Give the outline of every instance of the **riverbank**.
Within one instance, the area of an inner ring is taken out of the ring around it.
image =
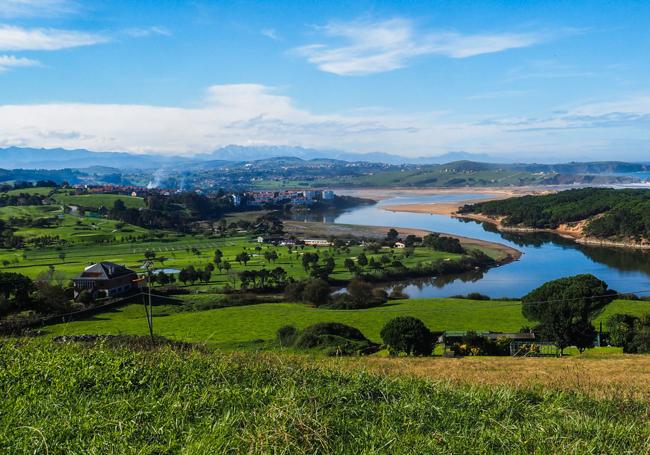
[[[512,232],[525,233],[546,232],[555,234],[574,241],[579,244],[596,246],[650,250],[650,244],[631,241],[615,241],[586,236],[583,231],[587,224],[587,220],[571,223],[563,224],[554,229],[546,229],[516,226],[508,226],[503,223],[503,217],[493,217],[478,213],[459,213],[459,209],[465,205],[480,202],[484,202],[528,195],[542,195],[555,192],[559,188],[549,189],[542,189],[538,187],[527,187],[514,189],[492,188],[484,188],[466,192],[477,194],[493,194],[494,197],[475,199],[468,199],[451,202],[440,202],[388,205],[381,207],[385,210],[393,212],[401,212],[443,215],[461,219],[473,220],[493,224],[500,232]],[[446,194],[453,191],[446,190],[438,194]],[[431,191],[422,194],[436,194]]]
[[[284,226],[286,231],[295,235],[315,237],[346,236],[373,238],[379,239],[385,237],[390,227],[367,226],[312,222],[285,221]],[[460,236],[455,234],[440,232],[438,233],[450,237],[458,239],[464,248],[476,248],[488,253],[493,252],[492,256],[501,264],[508,263],[519,259],[522,254],[519,250],[503,244],[494,242]],[[397,227],[395,228],[402,237],[410,235],[423,236],[434,232],[422,229]]]

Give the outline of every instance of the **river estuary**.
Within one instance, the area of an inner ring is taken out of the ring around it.
[[[365,206],[347,211],[334,218],[335,223],[426,229],[434,232],[449,233],[508,245],[521,251],[523,255],[518,261],[483,272],[470,273],[442,279],[437,278],[409,283],[403,291],[413,298],[424,297],[442,297],[473,292],[479,292],[494,298],[503,297],[519,297],[547,281],[561,277],[584,273],[590,273],[607,282],[610,287],[622,292],[630,292],[650,289],[650,251],[598,247],[581,245],[557,235],[545,233],[519,234],[497,232],[488,225],[472,221],[468,222],[442,215],[385,211],[382,207],[391,205],[440,202],[450,202],[490,197],[490,195],[459,193],[450,194],[424,195],[406,195],[385,199],[373,206]]]

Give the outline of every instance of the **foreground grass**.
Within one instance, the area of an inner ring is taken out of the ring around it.
[[[420,318],[432,331],[459,330],[498,331],[516,331],[531,323],[522,317],[520,303],[509,301],[477,301],[461,299],[432,298],[395,301],[381,307],[362,310],[334,310],[320,309],[297,303],[272,303],[201,311],[172,313],[183,308],[159,307],[155,310],[160,316],[154,320],[156,333],[175,340],[203,343],[224,348],[235,347],[253,340],[274,340],[278,328],[288,324],[303,328],[318,322],[339,322],[359,328],[370,340],[381,342],[379,334],[382,328],[392,318],[408,315]],[[44,331],[49,334],[122,334],[143,335],[148,333],[142,306],[134,304],[84,320],[44,327]],[[613,301],[596,321],[596,325],[615,313],[643,314],[650,311],[650,302]],[[201,304],[210,301],[211,295],[183,296],[190,303],[196,297]]]
[[[147,351],[99,346],[56,345],[48,342],[7,340],[0,342],[0,388],[4,399],[0,403],[0,450],[4,453],[243,453],[547,453],[647,453],[649,449],[648,404],[630,399],[598,400],[580,394],[538,390],[519,390],[507,387],[488,388],[371,373],[328,362],[315,364],[310,359],[270,354],[214,354],[195,351],[174,351],[169,348]]]

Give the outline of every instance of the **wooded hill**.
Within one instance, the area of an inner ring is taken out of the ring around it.
[[[588,220],[583,232],[585,235],[605,239],[619,239],[650,240],[650,191],[642,189],[629,189],[619,190],[607,188],[585,188],[565,191],[549,195],[516,197],[503,200],[483,202],[462,207],[459,213],[479,213],[494,217],[504,217],[502,223],[507,226],[517,226],[544,229],[556,229],[562,224]]]

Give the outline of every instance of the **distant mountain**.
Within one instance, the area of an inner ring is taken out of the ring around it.
[[[175,157],[156,155],[143,155],[120,152],[94,152],[83,149],[77,149],[71,150],[58,148],[54,149],[44,149],[11,147],[0,149],[0,167],[7,169],[59,169],[72,168],[77,169],[101,166],[122,169],[156,169],[164,166],[177,165],[181,163],[190,163],[191,159],[183,157]]]
[[[408,157],[380,152],[364,153],[355,153],[336,150],[323,150],[300,147],[286,146],[249,146],[229,145],[218,149],[209,154],[196,156],[196,158],[210,160],[216,159],[228,161],[257,161],[270,158],[287,157],[296,157],[304,160],[323,159],[328,159],[352,162],[365,162],[395,164],[440,164],[452,161],[466,160],[483,161],[495,161],[490,155],[464,152],[450,152],[442,155],[429,157]]]

